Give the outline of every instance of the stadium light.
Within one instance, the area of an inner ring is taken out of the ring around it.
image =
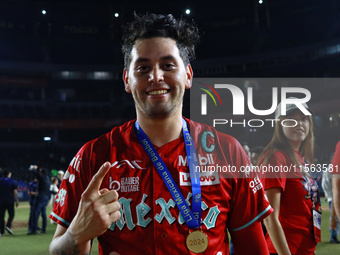
[[[188,15],[192,12],[191,11],[190,9],[186,9],[185,13]]]
[[[51,141],[51,137],[47,136],[45,136],[44,139],[44,141]]]
[[[46,13],[46,10],[43,9],[42,12],[43,15],[46,15],[47,11]]]

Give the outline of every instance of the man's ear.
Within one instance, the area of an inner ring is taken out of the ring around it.
[[[186,89],[190,89],[192,85],[193,76],[193,72],[192,68],[190,64],[189,63],[186,69],[186,73],[187,77],[185,87]]]
[[[128,83],[128,70],[127,72],[126,68],[124,68],[122,78],[124,82],[125,87],[125,91],[129,93],[131,93],[131,91],[130,87]]]

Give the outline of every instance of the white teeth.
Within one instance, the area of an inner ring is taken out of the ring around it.
[[[157,90],[153,91],[147,93],[151,95],[155,95],[166,94],[167,92],[167,90]]]

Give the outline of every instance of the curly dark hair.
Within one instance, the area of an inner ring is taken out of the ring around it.
[[[176,20],[172,14],[165,15],[157,14],[151,14],[139,15],[135,13],[134,16],[134,20],[125,27],[123,33],[122,51],[124,55],[124,66],[127,70],[131,61],[131,52],[136,40],[157,37],[163,37],[175,40],[180,53],[181,58],[186,66],[190,63],[190,60],[195,58],[195,46],[199,39],[198,27],[192,22],[190,23],[182,18]]]

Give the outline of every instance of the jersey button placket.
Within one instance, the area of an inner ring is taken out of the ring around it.
[[[155,167],[153,167],[152,173],[153,177],[152,186],[153,187],[152,194],[153,200],[152,202],[154,206],[153,219],[154,224],[153,225],[154,231],[153,229],[155,253],[156,255],[161,254],[162,239],[160,238],[161,224],[159,223],[155,220],[155,216],[157,213],[157,206],[155,201],[159,198],[161,197],[161,195],[159,191],[161,188],[163,184],[163,182],[159,175],[159,174]]]
[[[163,218],[161,223],[160,223],[154,218],[154,230],[155,250],[155,254],[164,254],[164,249],[167,249],[163,246],[168,246],[169,244],[167,243],[168,239],[168,233],[164,230],[164,226],[168,223],[166,218]],[[154,177],[156,181],[155,180],[153,184],[154,190],[154,204],[157,199],[163,198],[163,199],[168,202],[170,193],[166,187],[165,191],[167,193],[163,195],[164,191],[165,184],[157,170],[154,167]],[[171,163],[167,160],[168,158],[166,154],[165,147],[163,147],[158,150],[159,155],[164,162],[167,167]],[[161,205],[155,205],[155,211],[154,216],[158,213],[163,213],[159,210],[164,210],[159,206]]]

